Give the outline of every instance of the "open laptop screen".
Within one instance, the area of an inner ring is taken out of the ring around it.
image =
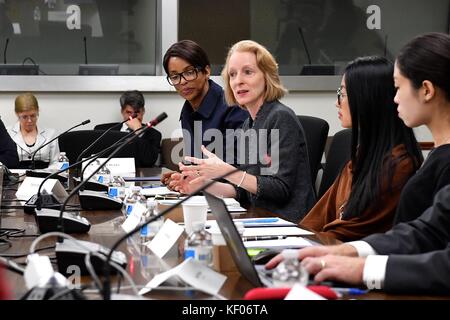
[[[223,200],[216,197],[206,192],[204,192],[205,197],[216,219],[218,225],[229,249],[231,255],[236,265],[242,276],[255,286],[259,287],[263,286],[260,278],[248,254],[241,237]]]

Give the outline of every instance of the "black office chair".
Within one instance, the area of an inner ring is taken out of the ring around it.
[[[314,184],[316,180],[317,174],[321,166],[321,162],[329,130],[329,124],[324,119],[309,116],[297,115],[298,118],[304,130],[307,146],[310,167],[311,173],[312,183]]]
[[[66,133],[59,138],[59,147],[61,151],[65,151],[70,163],[73,164],[81,153],[85,149],[105,131],[101,130],[80,130]],[[99,152],[110,146],[120,139],[128,134],[128,132],[110,131],[95,144],[91,150],[86,153],[83,157],[87,157],[91,155]],[[119,158],[128,157],[135,158],[136,153],[134,144],[130,143],[113,157]],[[105,154],[103,157],[107,157],[114,149]]]
[[[326,161],[320,185],[318,195],[319,198],[328,190],[335,180],[339,174],[346,163],[350,160],[351,156],[351,151],[352,129],[345,129],[336,133],[333,138],[328,151],[326,155]]]

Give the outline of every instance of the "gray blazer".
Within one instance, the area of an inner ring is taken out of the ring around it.
[[[259,207],[281,215],[294,222],[298,222],[310,209],[316,200],[311,180],[307,151],[303,129],[297,117],[292,110],[278,101],[264,103],[253,121],[250,117],[243,123],[242,134],[238,135],[238,164],[245,165],[258,163],[259,166],[250,167],[245,171],[257,177],[257,194],[252,194],[241,188],[237,188],[237,199],[241,202],[246,202],[255,207]],[[270,166],[264,166],[265,161],[270,157],[271,161]]]
[[[385,277],[384,290],[388,292],[407,293],[450,294],[450,184],[440,190],[435,197],[433,206],[429,208],[418,218],[407,223],[400,223],[391,230],[384,234],[371,235],[363,239],[373,247],[378,254],[389,255]]]

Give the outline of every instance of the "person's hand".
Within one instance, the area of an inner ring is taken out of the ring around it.
[[[352,257],[357,257],[357,253],[356,249],[352,246],[347,244],[341,244],[343,245],[323,246],[316,246],[308,247],[298,250],[298,259],[302,260],[307,257],[319,257],[327,255],[340,255]],[[266,269],[273,269],[283,260],[283,256],[280,254],[270,260],[265,266]]]
[[[198,183],[203,181],[209,180],[225,175],[225,174],[234,170],[234,167],[226,163],[219,158],[203,146],[201,147],[203,154],[207,156],[207,159],[201,159],[188,156],[184,159],[196,165],[188,166],[181,164],[179,165],[180,169],[185,176],[190,176],[195,178],[191,183]]]
[[[133,131],[138,129],[142,127],[142,124],[138,118],[134,118],[126,122],[127,126]],[[136,132],[136,134],[139,134],[141,132]]]
[[[204,180],[200,180],[197,182],[193,182],[193,180],[197,178],[190,176],[186,176],[181,173],[172,173],[171,180],[167,187],[171,190],[179,192],[183,194],[191,194],[195,192],[201,188],[205,184]]]
[[[171,180],[172,173],[173,174],[177,172],[174,171],[170,171],[165,173],[161,176],[160,182],[165,185],[168,186]]]
[[[342,282],[353,285],[361,285],[363,282],[363,272],[366,258],[354,257],[348,257],[332,255],[326,255],[321,257],[308,257],[302,260],[301,265],[311,274],[315,275],[314,280],[317,282],[322,282],[328,280]]]

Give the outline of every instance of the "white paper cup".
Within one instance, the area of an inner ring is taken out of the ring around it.
[[[193,232],[194,223],[199,222],[205,224],[207,219],[207,215],[208,205],[205,198],[201,196],[194,196],[182,204],[183,210],[183,215],[186,233],[189,235]]]

